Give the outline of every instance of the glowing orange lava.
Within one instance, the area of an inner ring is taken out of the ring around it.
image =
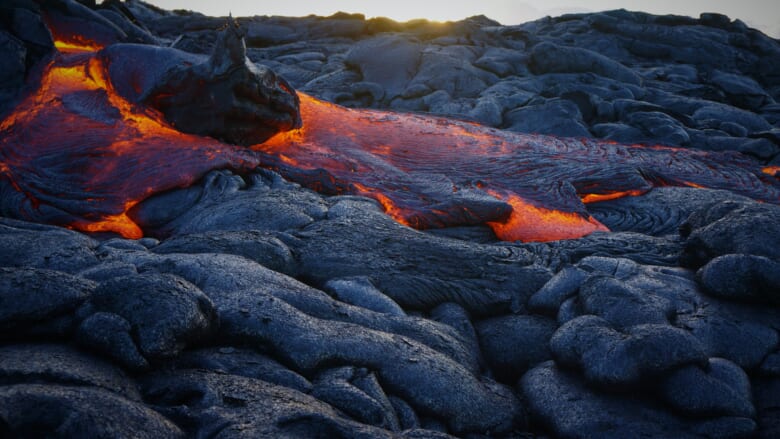
[[[639,190],[629,190],[627,191],[618,191],[610,193],[597,194],[593,193],[582,195],[581,198],[582,202],[586,204],[592,203],[612,200],[621,198],[629,196],[639,196],[645,193],[647,191]]]
[[[227,145],[213,139],[181,133],[169,125],[158,112],[124,99],[113,88],[106,59],[92,51],[100,47],[80,37],[57,39],[61,52],[43,72],[38,91],[25,98],[0,125],[0,176],[23,196],[15,216],[31,220],[61,224],[85,231],[111,231],[133,239],[144,234],[127,212],[152,194],[190,185],[212,169],[250,170],[260,165],[277,170],[286,178],[326,194],[354,194],[375,198],[396,221],[419,229],[487,223],[501,240],[543,241],[576,238],[607,228],[588,214],[584,204],[643,194],[653,187],[667,185],[726,189],[771,203],[780,203],[780,183],[777,166],[760,168],[753,160],[733,155],[655,146],[632,146],[586,139],[567,139],[514,133],[437,117],[370,110],[350,110],[300,93],[302,128],[277,135],[250,149]]]
[[[778,176],[779,173],[780,175],[780,166],[768,166],[763,168],[762,167],[762,172],[765,174],[772,176]]]
[[[578,238],[596,231],[609,231],[609,229],[594,218],[590,217],[584,217],[577,213],[556,211],[535,206],[516,195],[510,195],[505,199],[512,207],[512,212],[507,220],[502,222],[487,222],[499,239],[507,241],[521,241],[526,242],[549,241]]]
[[[629,146],[615,143],[518,134],[436,117],[368,110],[347,109],[300,93],[303,128],[280,134],[253,148],[277,158],[271,165],[288,177],[306,186],[323,190],[320,176],[311,181],[312,175],[326,173],[332,193],[355,193],[376,199],[394,219],[418,228],[486,223],[504,240],[541,241],[573,238],[608,229],[589,215],[583,204],[643,194],[655,186],[678,186],[723,188],[778,202],[780,197],[777,187],[759,179],[757,166],[747,159],[661,146]],[[508,219],[500,220],[500,211],[482,210],[469,203],[479,204],[478,198],[458,195],[476,192],[487,193],[508,203],[513,210]]]
[[[23,100],[11,115],[0,123],[0,177],[8,179],[15,188],[27,197],[26,205],[21,207],[20,216],[30,219],[54,217],[50,221],[88,232],[108,231],[117,233],[127,238],[139,238],[143,236],[141,229],[127,214],[131,207],[154,193],[190,185],[209,170],[221,168],[250,169],[260,163],[254,154],[207,138],[181,133],[167,124],[157,112],[127,101],[115,92],[107,74],[107,67],[95,53],[87,51],[93,46],[83,45],[84,51],[68,51],[57,56],[43,72],[38,90]],[[58,47],[70,47],[59,42]]]

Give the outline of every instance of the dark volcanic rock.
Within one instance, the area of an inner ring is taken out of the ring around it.
[[[315,222],[296,235],[301,241],[295,249],[300,256],[301,269],[317,285],[330,279],[355,276],[368,276],[377,288],[404,308],[428,309],[445,302],[455,302],[477,315],[496,312],[521,303],[549,279],[550,275],[546,269],[527,263],[528,254],[517,248],[476,245],[450,239],[434,237],[400,225],[382,213],[372,200],[347,198],[341,200],[330,209],[327,220]],[[363,231],[359,236],[352,233],[356,227]]]
[[[176,127],[247,145],[296,124],[295,91],[263,65],[307,93],[345,105],[437,113],[513,130],[646,144],[672,162],[637,161],[626,175],[620,169],[622,149],[600,158],[599,143],[543,137],[564,149],[576,146],[594,158],[590,172],[578,159],[558,154],[545,159],[563,175],[580,176],[559,190],[584,195],[603,182],[625,182],[615,189],[642,195],[586,204],[585,210],[611,230],[576,239],[539,243],[500,243],[485,224],[422,233],[396,223],[368,198],[320,195],[285,179],[335,195],[350,192],[323,169],[299,169],[242,147],[236,161],[214,163],[208,154],[187,162],[188,143],[168,141],[175,158],[145,163],[143,172],[173,175],[197,165],[201,171],[174,182],[127,213],[151,237],[137,241],[85,235],[65,229],[0,219],[0,325],[6,345],[0,347],[0,436],[179,437],[405,437],[409,438],[551,436],[570,437],[776,437],[780,429],[780,316],[777,305],[780,222],[774,194],[757,203],[728,191],[734,186],[749,194],[776,184],[773,166],[780,165],[778,42],[721,15],[704,13],[699,19],[621,11],[551,17],[517,26],[501,26],[481,16],[455,23],[397,22],[341,13],[328,18],[241,17],[250,49],[244,50],[235,27],[219,37],[226,20],[183,11],[167,12],[142,2],[6,0],[0,7],[0,114],[30,87],[55,48],[39,9],[49,10],[51,34],[67,44],[140,42],[144,45],[112,44],[87,64],[88,54],[62,54],[98,80],[94,66],[106,66],[113,89],[131,102],[160,108]],[[27,126],[10,147],[0,152],[0,214],[31,218],[46,217],[74,227],[70,206],[97,217],[122,211],[93,212],[87,201],[42,178],[17,187],[15,176],[80,175],[81,165],[103,166],[92,150],[75,165],[55,154],[17,169],[13,160],[27,156]],[[720,151],[688,180],[732,161],[755,171],[725,180],[722,191],[702,189],[677,177],[672,159],[701,152],[654,148],[654,144]],[[120,124],[123,108],[114,108],[110,91],[81,90],[51,102],[88,123],[90,132]],[[484,193],[452,198],[453,176],[391,176],[398,186],[425,183],[460,212],[508,213],[509,205]],[[541,172],[540,183],[555,177],[543,167],[526,168],[527,155],[516,154],[498,172]],[[144,199],[150,192],[131,175],[106,173],[135,191]],[[66,129],[61,136],[76,151],[85,133]],[[423,155],[437,149],[420,134],[410,141]],[[165,150],[166,145],[131,143],[133,149]],[[466,159],[457,175],[477,165]],[[477,172],[464,183],[481,185]],[[73,346],[104,354],[99,359]],[[83,193],[99,192],[87,181]],[[88,40],[67,38],[75,30]]]
[[[158,413],[140,403],[126,399],[112,392],[95,387],[79,387],[48,384],[18,384],[7,386],[0,386],[0,430],[6,437],[80,437],[107,438],[174,438],[185,437],[180,429]]]
[[[625,329],[644,324],[667,324],[675,310],[672,302],[656,295],[647,293],[639,288],[634,287],[611,276],[593,275],[580,285],[578,299],[584,314],[596,315],[604,319],[616,328]]]
[[[197,437],[217,434],[221,437],[239,438],[266,437],[298,437],[302,438],[329,437],[356,438],[366,437],[387,438],[395,437],[389,431],[356,422],[327,404],[299,391],[245,377],[192,370],[185,370],[172,373],[158,373],[143,379],[144,395],[163,411],[187,426],[188,435]]]
[[[98,264],[99,260],[95,252],[98,242],[82,234],[59,227],[42,225],[2,218],[0,222],[0,266],[13,267],[30,267],[55,270],[74,273]]]
[[[180,235],[175,236],[152,248],[153,252],[160,254],[179,253],[219,253],[239,255],[256,262],[268,268],[282,273],[291,274],[295,273],[295,265],[292,254],[287,246],[272,234],[250,230],[244,231],[221,231]]]
[[[532,50],[530,64],[535,74],[554,73],[575,73],[592,72],[598,75],[635,85],[640,85],[641,79],[634,71],[607,57],[596,52],[583,48],[565,47],[546,42],[536,45]]]
[[[354,67],[361,73],[363,80],[379,84],[384,90],[384,95],[389,101],[404,92],[409,82],[413,78],[419,63],[421,50],[419,45],[403,37],[391,35],[385,35],[377,38],[362,41],[356,44],[346,53],[345,60],[346,65]],[[379,52],[382,56],[378,57]]]
[[[362,276],[356,277],[331,279],[323,285],[323,290],[328,293],[337,300],[374,311],[401,316],[406,315],[402,308],[373,285],[368,277]]]
[[[158,55],[173,58],[183,58],[178,65],[161,74],[138,95],[137,100],[142,101],[162,111],[168,121],[180,131],[213,137],[229,143],[247,146],[260,143],[280,131],[284,131],[301,126],[298,97],[287,82],[270,70],[251,63],[246,57],[246,49],[236,23],[229,23],[226,30],[220,34],[217,45],[209,59],[193,65],[185,63],[189,58],[179,56],[177,51],[170,50]],[[137,67],[130,72],[113,69],[111,78],[116,81],[129,75],[134,84],[133,76],[150,75]],[[108,56],[117,57],[124,56],[120,48],[114,48]],[[212,115],[204,120],[203,114]]]
[[[567,266],[562,269],[540,289],[529,298],[527,305],[531,311],[537,312],[554,316],[558,311],[562,303],[567,299],[577,294],[581,284],[588,276],[586,272],[575,267]]]
[[[633,395],[625,396],[599,393],[586,386],[574,375],[558,369],[552,362],[547,362],[528,372],[521,380],[521,389],[529,404],[531,415],[560,437],[584,438],[593,437],[695,438],[700,437],[746,437],[756,430],[756,424],[752,419],[735,417],[695,420],[689,420],[672,415],[654,402],[637,398]]]
[[[594,316],[582,316],[570,321],[557,330],[550,342],[550,348],[556,361],[566,367],[571,367],[581,370],[588,382],[605,387],[623,388],[627,385],[637,384],[647,377],[670,371],[680,366],[691,364],[704,364],[707,358],[703,347],[694,336],[683,330],[665,325],[649,324],[633,326],[622,332],[615,329],[604,319]]]
[[[268,356],[249,349],[245,349],[229,347],[221,347],[217,348],[206,348],[183,352],[175,361],[176,369],[199,369],[253,378],[269,383],[294,389],[304,393],[310,393],[313,385],[304,377],[292,371]]]
[[[558,325],[554,320],[537,316],[509,315],[484,320],[477,323],[476,328],[483,354],[487,362],[498,378],[505,382],[514,383],[530,368],[552,358],[548,345],[550,340]]]
[[[582,116],[578,107],[569,100],[556,99],[537,105],[530,105],[513,110],[504,117],[509,130],[530,133],[549,134],[573,137],[592,137],[582,120]]]
[[[156,235],[163,236],[174,234],[191,234],[220,231],[287,231],[301,228],[326,215],[327,207],[321,196],[309,190],[300,190],[299,186],[285,181],[276,173],[265,171],[253,175],[248,183],[242,178],[227,171],[214,171],[205,176],[200,188],[179,190],[153,197],[139,204],[130,214],[133,219]]]
[[[107,333],[118,333],[123,320],[127,322],[124,326],[132,337],[126,337],[144,358],[151,361],[174,356],[189,343],[203,341],[218,327],[217,316],[210,299],[189,282],[175,276],[147,273],[134,276],[115,278],[100,285],[80,313],[93,315],[81,324],[94,326],[91,331],[81,330],[81,342],[99,349],[109,356],[121,361],[126,358],[125,350],[132,350],[133,346],[107,343],[101,336],[105,333],[99,330],[102,325],[111,325]]]
[[[134,401],[140,401],[140,394],[135,383],[116,367],[99,359],[63,345],[37,344],[9,345],[0,348],[0,385],[28,383],[44,383],[77,386],[90,386],[99,387],[123,396]]]
[[[374,370],[383,388],[402,397],[418,410],[429,413],[446,422],[454,432],[483,431],[487,429],[499,432],[509,430],[522,421],[519,403],[506,388],[494,383],[482,380],[448,357],[412,339],[364,328],[353,324],[319,319],[307,316],[284,302],[271,296],[255,292],[251,294],[222,294],[214,299],[220,311],[223,336],[235,340],[267,346],[279,355],[297,371],[311,371],[328,364],[350,363],[363,365]]]
[[[687,366],[677,370],[665,379],[661,387],[661,392],[666,402],[682,414],[707,417],[722,416],[730,416],[750,418],[755,418],[755,410],[753,406],[750,382],[744,371],[736,365],[724,359],[712,358],[705,369],[695,366]]]
[[[780,259],[780,206],[748,201],[746,202],[724,202],[694,212],[681,227],[681,232],[686,239],[684,251],[680,261],[687,266],[699,267],[717,256],[736,253],[767,257],[776,261]]]
[[[708,293],[721,298],[743,301],[767,302],[780,305],[780,263],[761,256],[738,254],[730,254],[715,258],[701,268],[697,274],[704,289]]]
[[[1,267],[0,272],[0,327],[3,331],[3,338],[13,338],[36,334],[45,335],[66,335],[73,327],[72,315],[77,307],[90,297],[95,287],[95,283],[61,272],[30,268],[11,268]]]

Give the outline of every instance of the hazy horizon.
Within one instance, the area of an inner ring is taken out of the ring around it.
[[[419,18],[441,21],[458,20],[475,15],[484,15],[506,25],[518,24],[550,15],[558,15],[575,12],[591,12],[623,8],[631,10],[639,10],[655,14],[673,14],[697,17],[703,12],[719,12],[733,19],[739,19],[775,38],[780,38],[780,6],[776,0],[744,0],[738,3],[731,0],[698,0],[681,2],[677,0],[660,0],[653,2],[629,0],[527,0],[520,2],[509,0],[482,0],[478,2],[454,2],[439,0],[431,0],[424,2],[417,0],[395,0],[391,2],[373,2],[357,0],[336,0],[321,2],[309,2],[298,0],[275,1],[263,0],[222,0],[217,2],[210,0],[144,0],[165,9],[187,9],[213,16],[225,16],[231,13],[235,16],[270,15],[292,16],[321,15],[327,16],[339,11],[364,14],[368,17],[384,16],[400,21]]]

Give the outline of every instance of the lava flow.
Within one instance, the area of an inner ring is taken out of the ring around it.
[[[512,133],[439,117],[368,110],[351,110],[299,93],[303,127],[279,134],[248,149],[177,131],[154,109],[129,101],[116,92],[105,59],[99,56],[99,44],[74,38],[57,42],[61,51],[42,72],[37,91],[26,97],[0,125],[0,178],[7,183],[0,197],[0,212],[33,221],[61,224],[85,231],[112,231],[132,239],[144,235],[128,215],[128,210],[152,194],[190,185],[212,169],[249,170],[259,166],[275,169],[289,179],[328,194],[349,193],[375,198],[397,221],[420,229],[486,223],[504,240],[541,241],[580,237],[606,228],[587,213],[584,203],[642,194],[655,186],[670,185],[726,189],[767,202],[780,202],[780,187],[775,168],[763,168],[738,154],[713,153],[662,147],[627,146],[613,143]]]
[[[281,133],[255,148],[274,157],[273,166],[288,178],[322,191],[355,193],[377,199],[389,214],[402,223],[421,228],[487,223],[501,240],[543,241],[576,238],[606,228],[588,214],[583,204],[642,194],[655,186],[681,186],[726,189],[761,200],[776,203],[780,200],[780,183],[751,160],[736,154],[713,153],[657,146],[631,146],[585,139],[567,139],[507,132],[460,121],[421,115],[348,109],[300,94],[303,128]],[[489,200],[503,199],[502,208]]]
[[[152,194],[178,187],[187,187],[210,170],[221,168],[246,169],[256,167],[259,163],[255,155],[241,148],[225,145],[212,139],[182,133],[172,128],[153,110],[139,107],[118,96],[107,75],[107,67],[93,51],[95,43],[77,44],[71,40],[56,46],[66,48],[43,70],[38,90],[22,101],[0,125],[0,177],[5,178],[18,193],[14,196],[2,195],[2,210],[23,219],[67,225],[85,232],[110,231],[131,239],[144,236],[141,230],[127,215],[129,209]]]

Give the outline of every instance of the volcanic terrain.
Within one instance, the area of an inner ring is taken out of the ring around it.
[[[622,10],[547,18],[517,26],[504,26],[480,15],[459,22],[397,21],[342,13],[329,17],[209,17],[186,11],[165,11],[140,1],[10,0],[0,5],[0,361],[0,436],[5,437],[544,437],[777,437],[780,433],[780,62],[780,42],[723,15],[659,16]]]

